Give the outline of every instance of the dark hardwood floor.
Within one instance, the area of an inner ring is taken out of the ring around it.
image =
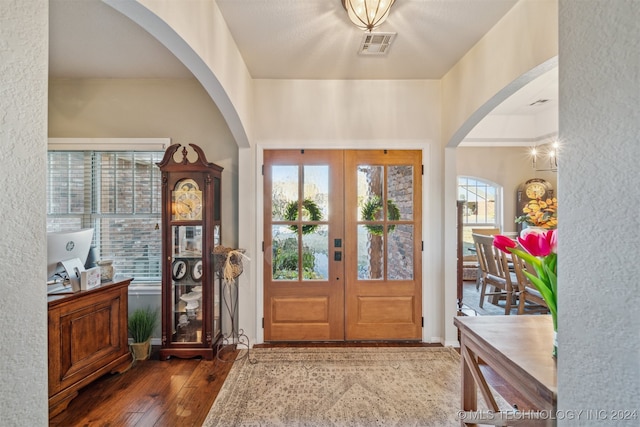
[[[166,361],[158,361],[158,349],[154,348],[150,360],[136,362],[129,370],[122,374],[106,375],[81,390],[76,398],[72,400],[67,409],[50,420],[50,426],[62,427],[85,426],[120,427],[145,427],[149,426],[166,427],[194,427],[202,425],[233,364],[216,360],[184,359],[172,358]],[[483,365],[483,370],[490,384],[509,402],[516,405],[521,410],[533,409],[532,405],[521,396],[516,389],[507,385],[498,375]],[[258,344],[254,347],[335,346],[371,346],[378,347],[401,346],[435,346],[430,344],[412,343],[388,344],[377,343],[343,344],[337,343],[301,344]],[[236,357],[236,351],[225,351],[222,356],[225,361]]]
[[[49,426],[65,427],[80,426],[140,427],[147,426],[201,426],[223,384],[232,364],[215,360],[185,359],[172,358],[166,361],[158,361],[158,349],[154,348],[150,359],[136,362],[130,369],[122,374],[106,375],[81,390],[78,396],[72,400],[67,409],[50,420]],[[221,358],[228,360],[235,358],[236,351],[224,352]]]

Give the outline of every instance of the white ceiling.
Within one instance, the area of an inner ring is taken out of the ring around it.
[[[375,31],[398,33],[388,55],[383,58],[357,56],[357,50],[364,33],[350,22],[340,0],[307,0],[303,1],[279,0],[264,1],[256,0],[217,0],[219,7],[254,78],[333,79],[439,79],[515,4],[516,0],[397,0],[387,21]]]
[[[439,79],[507,13],[518,0],[397,0],[387,20],[378,31],[398,33],[388,55],[381,57],[363,57],[356,53],[364,33],[349,22],[340,0],[210,0],[216,1],[253,78],[292,79]],[[130,20],[99,0],[50,0],[50,76],[60,78],[189,78],[193,75],[158,41]],[[524,115],[536,114],[557,107],[557,79],[546,77],[534,82],[497,108],[493,113]],[[539,99],[550,99],[545,105],[528,106]]]

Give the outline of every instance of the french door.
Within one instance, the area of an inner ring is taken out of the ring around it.
[[[420,340],[422,325],[421,292],[421,151],[345,150],[266,150],[264,154],[264,247],[264,341],[315,341]]]

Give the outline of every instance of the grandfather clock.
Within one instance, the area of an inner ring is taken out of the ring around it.
[[[549,182],[540,178],[532,178],[523,183],[518,187],[516,195],[516,216],[520,216],[524,207],[532,200],[538,199],[543,200],[554,197],[554,190]],[[516,229],[518,233],[522,230],[522,224],[518,223]]]
[[[215,246],[220,245],[221,233],[221,173],[223,168],[207,161],[200,147],[190,143],[191,150],[178,144],[168,147],[162,160],[158,165],[162,174],[162,339],[159,356],[162,361],[172,356],[184,358],[197,357],[212,359],[216,345],[221,336],[220,309],[220,284],[216,279],[213,253]]]

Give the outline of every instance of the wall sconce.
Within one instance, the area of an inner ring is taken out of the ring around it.
[[[347,12],[350,19],[357,27],[370,32],[375,28],[382,24],[386,19],[392,6],[396,0],[342,0],[343,6]]]
[[[542,153],[538,149],[538,147],[533,147],[530,152],[532,161],[532,168],[536,171],[542,172],[543,171],[557,172],[558,166],[558,153],[559,145],[557,141],[555,141],[549,145],[547,151]],[[539,164],[541,159],[542,161],[542,165]]]

